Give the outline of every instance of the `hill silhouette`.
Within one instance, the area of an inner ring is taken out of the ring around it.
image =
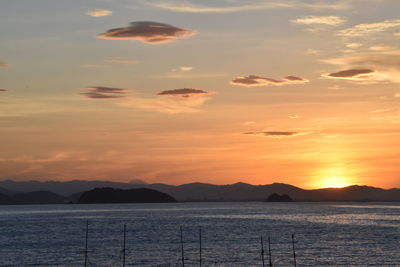
[[[89,191],[84,192],[78,199],[78,203],[82,204],[97,203],[156,203],[173,202],[177,201],[172,197],[167,194],[152,189],[142,188],[132,189],[126,190],[110,188],[96,188]]]
[[[32,191],[34,192],[18,193],[13,193],[9,195],[4,194],[0,192],[0,204],[5,204],[9,205],[14,204],[58,204],[65,203],[66,199],[64,196],[61,196],[51,192],[47,191]]]
[[[67,198],[67,202],[71,201],[76,202],[84,191],[88,191],[97,188],[107,187],[124,189],[145,188],[156,190],[167,194],[179,201],[264,201],[269,196],[274,193],[281,195],[285,194],[290,196],[295,201],[396,201],[400,202],[400,189],[384,189],[373,187],[356,185],[343,188],[331,188],[307,190],[287,184],[279,183],[275,183],[267,185],[252,185],[244,183],[238,183],[227,185],[216,185],[204,183],[191,183],[176,186],[158,183],[154,184],[142,184],[124,183],[105,181],[81,181],[77,180],[61,182],[57,181],[22,181],[20,182],[8,180],[4,181],[0,181],[1,193],[10,197],[17,192],[24,193],[34,191],[49,191]]]
[[[283,194],[285,195],[281,195],[274,193],[270,195],[266,200],[268,202],[292,202],[293,200],[289,195]]]

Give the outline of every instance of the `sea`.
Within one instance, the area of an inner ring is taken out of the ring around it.
[[[108,204],[20,205],[0,206],[0,266],[124,266],[156,266],[160,267],[181,266],[221,266],[225,267],[248,266],[330,266],[400,266],[400,203],[224,203],[202,203],[126,204]]]

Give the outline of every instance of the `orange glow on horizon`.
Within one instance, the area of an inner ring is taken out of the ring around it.
[[[349,178],[345,177],[335,176],[337,177],[328,177],[321,179],[318,183],[317,188],[341,188],[349,186],[353,184]]]

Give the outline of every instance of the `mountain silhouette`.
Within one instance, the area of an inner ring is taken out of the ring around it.
[[[172,197],[167,194],[151,189],[143,188],[131,189],[127,190],[110,188],[96,188],[89,191],[84,192],[78,199],[78,203],[82,204],[97,203],[156,203],[173,202],[177,201]]]
[[[271,194],[275,193],[281,195],[285,194],[290,196],[295,201],[400,201],[400,189],[384,189],[367,186],[360,186],[356,185],[343,188],[331,188],[307,190],[283,183],[275,183],[267,185],[252,185],[244,183],[238,183],[227,185],[216,185],[205,183],[190,183],[176,186],[158,183],[154,184],[140,184],[124,183],[105,181],[81,181],[77,180],[61,182],[57,181],[22,181],[20,182],[8,180],[4,181],[0,181],[0,185],[3,189],[2,193],[7,196],[12,196],[15,192],[24,193],[34,191],[49,191],[67,198],[67,202],[76,202],[83,192],[98,188],[109,187],[123,189],[146,188],[156,190],[167,194],[179,201],[265,201]]]
[[[51,192],[47,191],[32,191],[34,192],[19,193],[15,193],[8,195],[1,193],[0,194],[0,204],[58,204],[65,203],[66,199],[64,196],[61,196]]]
[[[285,195],[281,195],[274,193],[270,195],[266,200],[268,202],[292,202],[293,200],[289,195],[283,194]]]

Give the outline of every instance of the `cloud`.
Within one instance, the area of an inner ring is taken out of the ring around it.
[[[397,109],[389,108],[388,109],[384,109],[372,110],[371,113],[389,113],[397,111]]]
[[[0,92],[7,92],[9,90],[4,89],[0,89]]]
[[[324,74],[322,76],[327,78],[340,79],[360,80],[363,80],[370,79],[372,73],[374,73],[374,70],[368,69],[348,69],[350,70],[345,70],[332,73]]]
[[[358,48],[364,45],[360,43],[348,43],[347,42],[346,47],[351,48]]]
[[[0,68],[6,68],[12,66],[8,63],[0,61]]]
[[[183,89],[179,89],[165,90],[158,93],[157,94],[157,95],[162,96],[162,95],[166,96],[183,97],[189,97],[203,95],[209,94],[211,93],[200,89],[190,88],[181,88]]]
[[[249,135],[262,136],[267,137],[278,138],[291,137],[299,135],[301,135],[300,133],[291,131],[257,131],[253,132],[246,132],[242,134]]]
[[[385,31],[399,27],[400,27],[400,19],[396,19],[398,20],[388,20],[381,22],[374,23],[360,24],[354,26],[350,28],[345,29],[338,31],[338,35],[342,36],[351,37],[356,37],[365,36]]]
[[[297,115],[289,115],[288,117],[292,119],[297,119],[300,117]]]
[[[214,72],[204,73],[196,73],[185,71],[179,71],[179,72],[175,69],[170,70],[173,72],[164,74],[158,75],[156,75],[155,78],[159,78],[178,79],[199,79],[210,78],[221,77],[230,76],[230,74],[226,73],[218,73]]]
[[[234,79],[230,82],[233,86],[234,85],[249,87],[259,86],[278,85],[293,84],[300,83],[304,83],[308,82],[308,80],[300,77],[294,76],[287,76],[282,80],[278,80],[254,75],[251,75],[247,76],[239,76]]]
[[[369,50],[374,51],[378,51],[393,50],[395,49],[395,47],[382,45],[377,45],[369,47]]]
[[[104,62],[111,63],[128,64],[138,64],[139,62],[139,61],[127,59],[119,58],[112,58],[110,59],[103,60],[106,61]]]
[[[94,17],[101,17],[108,16],[112,14],[112,11],[111,10],[101,9],[95,9],[93,10],[89,10],[87,13],[87,15]]]
[[[177,27],[162,23],[147,21],[138,21],[136,22],[131,22],[129,27],[111,29],[104,33],[98,35],[97,37],[103,39],[111,39],[132,40],[136,40],[141,41],[145,43],[152,44],[160,44],[170,42],[176,39],[181,38],[186,38],[194,35],[195,31],[187,29]]]
[[[322,60],[324,62],[329,64],[338,65],[348,69],[349,70],[370,70],[370,73],[359,74],[352,80],[376,82],[385,82],[400,83],[400,51],[387,51],[377,51],[347,55],[341,57]],[[341,73],[339,71],[339,76],[333,73],[333,75],[325,74],[321,75],[329,78],[345,78],[347,77],[339,77]],[[349,76],[352,72],[348,72]],[[348,78],[352,79],[350,76]]]
[[[200,5],[192,4],[188,2],[178,1],[148,1],[147,4],[151,6],[176,12],[195,13],[229,13],[246,11],[250,11],[272,9],[296,9],[300,8],[317,9],[315,10],[324,9],[329,9],[340,10],[349,8],[348,2],[344,1],[337,1],[333,3],[330,1],[314,1],[311,3],[303,3],[299,1],[281,1],[277,2],[261,1],[251,1],[250,4],[232,5],[231,6],[232,1],[225,1],[231,5],[220,6],[212,6]]]
[[[318,24],[333,26],[337,26],[345,22],[346,22],[346,20],[340,17],[336,16],[305,16],[307,17],[300,18],[293,20],[290,21],[297,24],[303,24],[307,25]]]
[[[170,114],[187,113],[191,113],[199,111],[198,107],[202,105],[211,98],[203,96],[189,97],[172,97],[158,96],[151,98],[145,98],[131,97],[124,102],[118,103],[120,106],[129,107],[145,110],[166,113]]]
[[[193,70],[193,67],[185,66],[180,67],[180,70],[183,71],[189,71]]]
[[[312,55],[316,55],[321,53],[321,52],[320,50],[312,49],[307,49],[305,52],[305,54]]]
[[[344,88],[342,86],[338,85],[331,85],[333,86],[329,86],[328,89],[331,90],[343,90]]]
[[[156,94],[156,97],[148,98],[130,97],[125,102],[118,103],[120,106],[131,107],[144,110],[156,111],[159,112],[172,114],[183,113],[190,113],[199,111],[198,107],[202,105],[210,99],[209,95],[214,94],[213,92],[208,92],[204,90],[200,89],[192,88],[182,88],[180,89],[165,90]]]
[[[85,89],[89,90],[87,91],[89,92],[79,93],[89,99],[114,99],[127,97],[124,94],[128,93],[129,91],[125,89],[109,87],[100,86],[96,86],[94,87],[86,87]]]

